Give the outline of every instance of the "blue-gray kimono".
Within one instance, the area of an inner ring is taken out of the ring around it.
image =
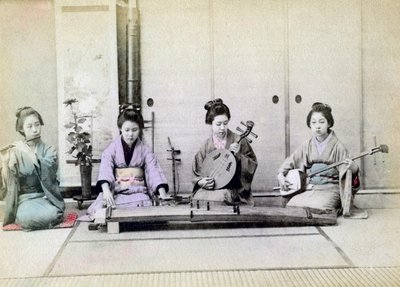
[[[328,170],[312,178],[307,186],[305,191],[290,198],[286,206],[308,207],[323,210],[336,210],[341,208],[341,201],[340,192],[343,188],[345,179],[345,175],[348,169],[347,165],[342,165]],[[319,151],[315,141],[312,137],[296,149],[284,162],[279,169],[278,173],[286,175],[289,170],[294,169],[299,169],[304,172],[311,173],[321,170],[329,165],[342,161],[347,158],[350,158],[348,151],[332,130],[330,135],[327,139],[323,149]],[[352,187],[355,194],[360,186],[358,173],[353,177]]]
[[[2,165],[2,176],[4,185],[6,190],[5,203],[4,225],[15,223],[20,224],[24,229],[29,230],[52,228],[62,221],[65,208],[65,204],[59,189],[57,177],[57,157],[56,150],[52,147],[47,145],[39,140],[35,150],[39,165],[36,166],[29,155],[25,152],[15,147],[8,150],[9,156],[9,160]]]

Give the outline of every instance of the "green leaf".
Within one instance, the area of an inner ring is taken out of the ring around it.
[[[75,140],[75,135],[68,135],[66,139],[67,139],[67,141],[73,144],[75,143],[76,139]]]
[[[72,128],[76,125],[75,124],[70,122],[70,123],[64,125],[65,128]]]
[[[85,135],[81,138],[85,141],[91,142],[90,141],[91,138],[90,135]]]
[[[67,152],[67,153],[72,154],[73,152],[76,148],[73,146],[74,147],[70,147],[72,148],[68,151]]]
[[[77,137],[78,138],[83,140],[86,139],[90,139],[90,134],[86,132],[81,132],[83,133],[79,133]]]
[[[66,106],[66,107],[73,104],[73,103],[77,103],[79,101],[75,98],[71,99],[68,99],[63,102],[63,104],[67,105]]]

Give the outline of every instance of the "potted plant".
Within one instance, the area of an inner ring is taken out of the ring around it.
[[[76,158],[75,165],[79,165],[80,169],[81,182],[82,194],[82,199],[91,199],[91,185],[92,163],[92,153],[91,134],[84,129],[84,123],[92,116],[83,115],[79,116],[74,108],[74,104],[78,103],[78,100],[74,98],[75,99],[69,99],[63,102],[65,106],[70,108],[72,115],[72,120],[71,120],[63,126],[67,129],[68,134],[66,138],[71,146],[67,152]]]

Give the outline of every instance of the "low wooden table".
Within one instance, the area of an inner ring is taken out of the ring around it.
[[[191,207],[188,205],[178,205],[176,206],[161,206],[141,207],[133,209],[104,209],[96,215],[95,225],[107,224],[107,233],[119,233],[120,229],[119,224],[128,222],[133,223],[139,223],[143,226],[160,225],[178,225],[185,228],[192,226],[200,225],[204,227],[216,225],[229,227],[236,226],[240,227],[247,226],[271,226],[276,227],[299,226],[314,226],[335,225],[337,222],[337,213],[322,213],[317,210],[312,210],[307,208],[287,207],[260,207],[238,206],[202,206],[198,205]],[[93,226],[88,228],[94,230]]]

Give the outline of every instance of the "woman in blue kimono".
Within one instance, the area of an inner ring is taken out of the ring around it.
[[[5,204],[4,225],[13,223],[20,224],[24,230],[31,230],[52,228],[63,220],[63,214],[65,209],[65,205],[59,189],[57,177],[57,157],[56,150],[52,147],[44,143],[40,138],[43,121],[41,116],[37,111],[30,107],[25,107],[17,110],[16,130],[26,139],[23,141],[17,141],[8,148],[1,152],[2,170],[2,183],[6,189]]]
[[[347,171],[351,172],[352,176],[351,181],[352,190],[350,206],[350,211],[344,215],[347,217],[360,218],[367,218],[367,212],[356,208],[353,203],[354,195],[358,190],[360,186],[359,167],[350,158],[348,151],[332,129],[334,122],[331,107],[326,104],[317,102],[313,104],[306,120],[307,126],[311,129],[312,136],[295,150],[283,163],[279,169],[278,174],[278,179],[282,190],[289,190],[289,183],[286,178],[287,173],[293,169],[298,169],[303,172],[312,173],[323,169],[330,165],[341,161],[343,164],[336,167],[320,173],[310,179],[304,191],[288,198],[287,206],[305,207],[328,211],[340,211],[344,206],[344,202],[342,202]]]

